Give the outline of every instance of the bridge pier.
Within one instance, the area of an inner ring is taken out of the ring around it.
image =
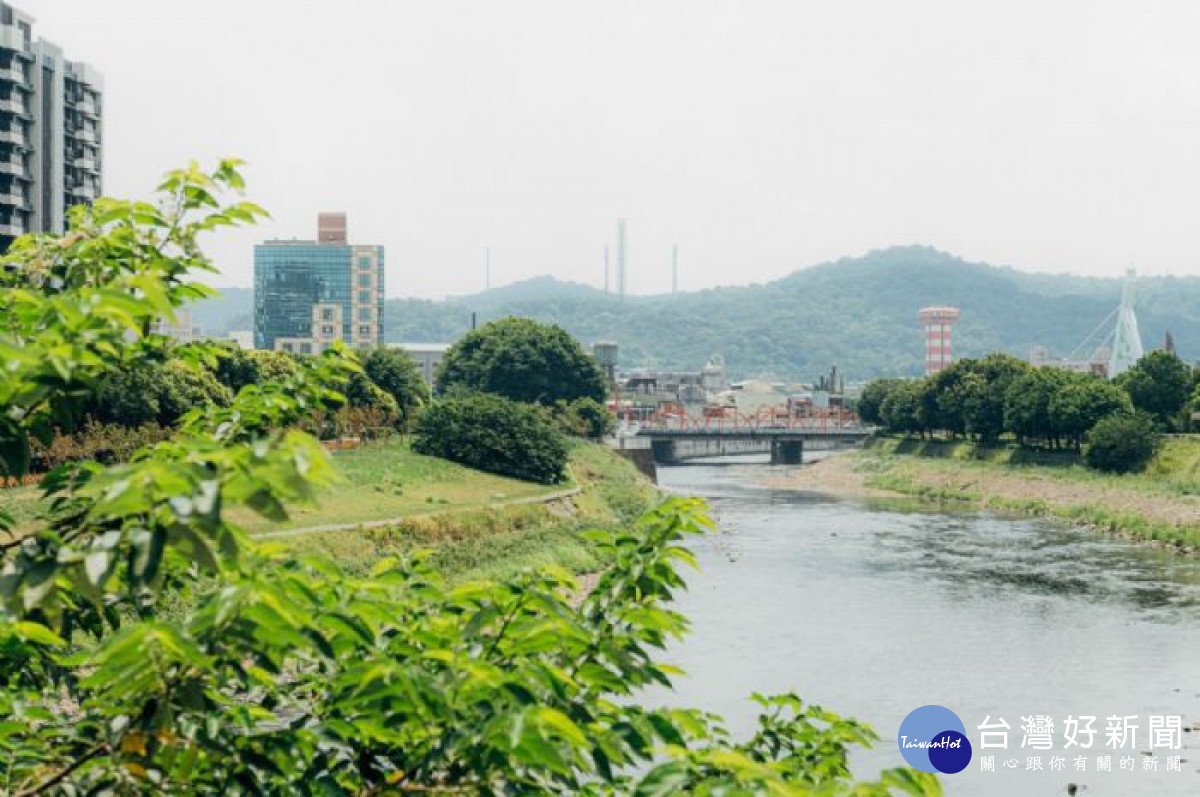
[[[804,443],[803,439],[777,439],[771,441],[771,465],[795,465],[802,464]]]
[[[679,460],[676,448],[676,441],[667,439],[652,439],[651,444],[654,462],[668,464],[675,463]]]

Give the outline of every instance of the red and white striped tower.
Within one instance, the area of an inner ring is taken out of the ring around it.
[[[959,308],[947,306],[933,306],[920,309],[919,316],[925,330],[925,375],[935,374],[949,366],[952,361],[952,328],[959,318],[960,312]]]

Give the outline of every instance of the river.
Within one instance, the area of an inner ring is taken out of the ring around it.
[[[703,571],[689,576],[689,589],[676,606],[693,621],[692,633],[665,657],[687,670],[671,700],[720,712],[744,735],[756,715],[745,699],[751,692],[797,692],[806,700],[871,724],[882,737],[873,751],[854,757],[855,773],[865,778],[884,768],[904,765],[895,741],[901,720],[913,709],[931,703],[949,707],[964,722],[975,756],[963,772],[941,777],[947,795],[1066,795],[1069,783],[1085,785],[1084,797],[1200,794],[1200,730],[1181,733],[1183,750],[1150,749],[1148,723],[1150,715],[1182,715],[1185,729],[1200,721],[1200,562],[1052,522],[981,514],[922,511],[910,504],[834,498],[766,486],[781,475],[777,467],[747,463],[662,467],[658,473],[663,488],[709,499],[721,532],[695,543]],[[1022,716],[1049,715],[1055,723],[1052,750],[1022,749]],[[1090,750],[1064,749],[1063,721],[1067,716],[1096,715],[1094,744]],[[1135,749],[1106,748],[1106,717],[1136,715]],[[1001,717],[1011,726],[1007,749],[981,749],[978,725]],[[1097,756],[1111,755],[1112,772],[1097,772]],[[1158,771],[1144,770],[1144,752],[1153,752]],[[1167,771],[1168,756],[1182,756],[1181,771]],[[980,771],[984,755],[994,756],[996,771]],[[1132,756],[1133,772],[1119,769],[1123,756]],[[1051,769],[1054,756],[1065,758],[1065,770]],[[1087,770],[1077,771],[1075,758],[1083,753]],[[1027,769],[1038,754],[1043,769]]]

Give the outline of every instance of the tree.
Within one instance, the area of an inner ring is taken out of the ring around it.
[[[907,769],[883,772],[877,783],[855,784],[848,771],[849,750],[877,738],[869,729],[789,695],[759,699],[762,712],[755,735],[736,743],[718,718],[695,710],[641,707],[635,697],[649,685],[670,685],[671,670],[654,659],[687,625],[668,603],[684,583],[677,566],[692,561],[687,539],[711,525],[699,501],[675,498],[627,529],[590,536],[611,565],[580,603],[578,582],[560,570],[532,571],[507,583],[445,584],[424,558],[380,560],[368,573],[350,575],[326,560],[255,542],[232,519],[240,513],[286,520],[288,504],[311,499],[337,479],[327,451],[295,425],[309,413],[339,405],[356,361],[341,348],[301,360],[287,378],[243,385],[226,408],[210,402],[186,412],[174,437],[143,448],[121,465],[75,464],[60,467],[41,480],[51,508],[19,537],[0,538],[0,726],[4,789],[16,797],[68,794],[204,797],[433,794],[652,795],[941,794],[935,777]],[[97,390],[118,368],[157,355],[148,330],[157,317],[205,293],[186,274],[209,265],[196,244],[201,233],[261,216],[255,205],[222,200],[242,183],[234,162],[206,174],[196,166],[168,175],[157,204],[107,200],[73,208],[71,235],[19,238],[0,272],[0,348],[6,366],[0,374],[0,464],[9,476],[25,473],[30,441],[52,428],[60,409]],[[208,357],[202,346],[182,356]]]
[[[1107,381],[1090,375],[1072,374],[1068,380],[1051,398],[1048,405],[1048,415],[1055,434],[1064,437],[1076,448],[1080,446],[1085,435],[1098,421],[1107,416],[1132,410],[1129,397],[1122,389]]]
[[[907,434],[914,433],[924,434],[927,428],[922,416],[922,402],[926,387],[926,380],[906,380],[894,386],[882,403],[880,410],[881,418],[890,431]]]
[[[1005,397],[1010,385],[1030,370],[1029,364],[1004,353],[993,353],[973,363],[974,379],[970,381],[964,397],[964,418],[967,431],[976,435],[983,441],[989,442],[997,440],[1005,429]]]
[[[410,426],[415,419],[417,412],[429,402],[429,390],[421,375],[418,364],[408,352],[398,348],[379,348],[371,351],[363,361],[364,372],[373,383],[388,393],[394,398],[403,423]]]
[[[856,411],[864,424],[884,425],[884,421],[881,412],[883,403],[891,392],[897,385],[902,384],[905,380],[895,379],[876,379],[866,385],[856,403]]]
[[[1154,419],[1147,414],[1138,412],[1110,415],[1098,421],[1086,435],[1085,460],[1089,466],[1100,470],[1121,473],[1138,470],[1151,460],[1157,449],[1159,438]]]
[[[168,349],[166,363],[148,360],[132,362],[111,374],[98,388],[95,396],[84,405],[84,414],[100,422],[135,427],[150,423],[166,426],[174,426],[184,414],[195,407],[210,403],[228,406],[232,399],[232,394],[201,361],[192,359],[184,352]]]
[[[1034,440],[1045,440],[1057,445],[1057,435],[1050,416],[1049,407],[1051,399],[1069,380],[1068,372],[1059,368],[1042,367],[1030,369],[1015,378],[1004,393],[1004,423],[1006,430],[1015,435],[1020,442],[1025,443]]]
[[[1153,351],[1141,358],[1136,365],[1118,378],[1118,382],[1128,393],[1135,408],[1152,415],[1163,428],[1170,429],[1184,428],[1185,422],[1181,415],[1190,397],[1193,377],[1192,368],[1174,354],[1164,351]]]
[[[568,454],[566,445],[561,434],[539,408],[527,406],[495,395],[475,394],[466,396],[444,399],[431,406],[416,423],[413,451],[450,460],[482,470],[516,478],[550,484],[564,480]]]
[[[491,393],[518,401],[539,403],[549,406],[560,400],[569,402],[585,397],[602,402],[605,397],[605,381],[599,366],[568,333],[559,327],[521,318],[508,318],[489,323],[463,337],[451,347],[438,368],[437,389],[444,394],[460,390]]]

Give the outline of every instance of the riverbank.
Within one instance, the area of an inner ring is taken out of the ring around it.
[[[300,551],[326,554],[352,572],[367,572],[379,559],[429,550],[433,565],[449,580],[502,579],[523,568],[554,565],[581,575],[599,570],[604,564],[591,545],[579,532],[587,528],[608,527],[629,523],[657,501],[659,491],[630,463],[603,446],[574,440],[571,445],[570,470],[574,483],[549,487],[512,482],[522,490],[481,491],[475,480],[498,478],[403,450],[388,452],[398,470],[432,468],[443,472],[424,487],[413,483],[402,489],[416,496],[427,490],[436,490],[440,496],[457,495],[461,499],[453,504],[415,502],[413,513],[382,525],[364,525],[357,528],[290,532],[284,526],[266,533],[283,532],[270,542]],[[386,479],[386,474],[359,469],[363,478]]]
[[[777,486],[850,497],[908,496],[939,504],[1057,518],[1188,553],[1200,552],[1200,440],[1170,438],[1143,474],[1107,475],[1085,468],[1063,453],[1032,454],[1012,447],[983,448],[960,442],[878,439],[862,450],[827,458],[785,477]]]

